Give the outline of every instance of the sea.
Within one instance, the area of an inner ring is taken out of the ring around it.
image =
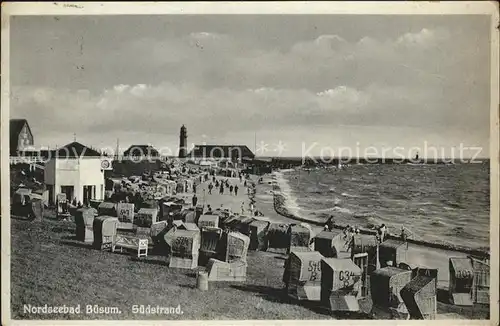
[[[370,228],[385,224],[391,233],[399,234],[403,225],[414,239],[464,246],[472,248],[489,248],[490,210],[489,163],[470,164],[419,164],[415,165],[403,164],[358,164],[340,168],[303,170],[298,169],[279,172],[277,176],[287,209],[291,214],[317,222],[324,222],[333,215],[335,223]]]

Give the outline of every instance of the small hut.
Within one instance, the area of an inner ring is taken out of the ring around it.
[[[195,269],[198,265],[198,258],[200,246],[200,235],[198,231],[176,230],[173,232],[168,232],[165,236],[165,240],[171,249],[171,254],[169,267],[189,269]]]
[[[140,227],[144,227],[149,228],[152,224],[157,222],[158,210],[159,209],[153,208],[141,208],[136,214],[134,220],[134,224]]]
[[[407,263],[407,254],[408,248],[407,243],[399,240],[389,239],[379,245],[379,258],[380,266],[383,267],[389,266],[389,263],[392,262],[391,266],[398,266],[399,263]]]
[[[221,249],[224,257],[224,261],[229,262],[239,261],[246,262],[248,250],[249,245],[250,241],[249,237],[245,235],[238,232],[225,232],[223,235],[222,245]]]
[[[310,241],[312,236],[311,234],[311,230],[305,226],[300,224],[296,225],[292,224],[289,228],[287,232],[288,232],[288,236],[290,241],[286,252],[290,254],[291,248],[296,247],[309,247]]]
[[[437,311],[437,302],[436,287],[437,279],[432,277],[424,276],[419,275],[411,280],[400,292],[401,297],[408,311],[410,319],[420,319],[431,320],[435,319]]]
[[[490,265],[488,261],[483,260],[473,257],[469,257],[471,258],[472,266],[474,271],[474,275],[472,293],[473,302],[483,304],[490,304]]]
[[[117,214],[118,220],[122,223],[133,223],[135,211],[134,212],[135,206],[133,203],[118,203],[117,206]]]
[[[342,248],[339,248],[337,244],[343,242],[342,237],[342,232],[335,230],[327,231],[325,230],[316,235],[314,239],[314,250],[319,252],[326,258],[337,258],[338,254]]]
[[[249,233],[250,241],[249,250],[256,250],[265,251],[267,243],[266,242],[266,235],[267,229],[270,223],[266,221],[258,220],[253,220],[249,225]]]
[[[450,275],[449,282],[449,295],[451,303],[455,305],[466,306],[473,306],[472,297],[472,290],[474,278],[474,272],[470,258],[462,257],[453,257],[449,259],[449,271]]]
[[[93,242],[93,224],[95,216],[97,216],[97,210],[93,208],[81,208],[76,211],[75,219],[76,229],[76,240],[84,242]]]
[[[218,228],[219,224],[219,217],[216,215],[201,215],[198,221],[198,226],[201,230],[203,227],[207,227]]]
[[[116,207],[118,206],[114,203],[110,202],[103,202],[99,205],[98,210],[98,215],[101,216],[108,216],[117,217],[117,212]]]
[[[288,249],[290,245],[290,235],[288,232],[289,224],[281,223],[275,223],[271,222],[268,228],[267,237],[268,246],[267,244],[268,251],[270,249]]]
[[[201,230],[201,244],[199,258],[199,266],[206,266],[210,258],[218,258],[220,250],[221,245],[222,229],[218,228],[210,227],[203,227]]]
[[[284,282],[285,282],[288,295],[297,300],[320,301],[321,287],[321,261],[324,257],[317,251],[310,252],[292,252],[289,257],[286,266],[283,277]]]
[[[118,219],[116,217],[106,216],[98,216],[94,218],[93,225],[93,246],[98,249],[103,250],[112,248],[116,236],[118,223]]]
[[[357,298],[361,276],[361,270],[351,259],[324,258],[321,262],[321,300],[322,304],[332,311],[340,311],[349,312],[359,311],[360,309]]]
[[[385,311],[388,311],[392,308],[401,313],[406,313],[407,311],[400,294],[400,291],[412,280],[412,272],[407,270],[389,266],[374,271],[370,276],[370,282],[371,294],[373,305]]]

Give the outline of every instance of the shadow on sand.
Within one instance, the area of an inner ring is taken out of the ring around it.
[[[373,319],[370,315],[361,312],[359,313],[352,313],[332,312],[322,306],[320,302],[308,301],[299,301],[288,296],[286,290],[283,288],[275,288],[258,285],[231,285],[232,288],[242,291],[256,293],[265,300],[283,304],[292,304],[301,306],[314,312],[320,314],[333,317],[337,319]]]

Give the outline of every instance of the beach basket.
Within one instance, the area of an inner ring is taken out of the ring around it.
[[[111,251],[116,236],[118,223],[118,219],[116,217],[106,216],[98,216],[94,218],[92,229],[93,227],[93,245],[96,249],[105,250],[110,249]]]
[[[171,254],[169,267],[188,269],[193,269],[197,267],[200,245],[200,235],[198,231],[176,230],[173,232],[168,232],[165,236],[165,240],[170,246],[171,250]]]
[[[322,231],[315,236],[314,241],[314,249],[320,253],[326,258],[337,258],[339,252],[341,251],[342,247],[338,247],[338,242],[343,243],[342,236],[342,232],[335,230],[330,231]]]
[[[222,229],[218,228],[210,227],[203,227],[201,230],[201,243],[199,259],[199,266],[205,266],[210,258],[218,258],[220,255],[221,249]]]
[[[93,224],[95,216],[97,216],[97,210],[93,208],[81,208],[76,211],[75,219],[76,229],[75,227],[76,236],[76,240],[84,242],[93,242]]]
[[[290,225],[283,223],[275,223],[271,222],[268,228],[267,236],[267,240],[268,244],[267,246],[268,250],[273,249],[288,249],[290,245],[290,235],[288,231]]]
[[[406,285],[403,288],[400,292],[401,297],[409,313],[410,319],[418,319],[433,320],[436,318],[437,308],[437,298],[436,287],[437,279],[433,277],[423,276],[419,275],[414,278]]]
[[[287,253],[290,253],[292,247],[309,247],[309,245],[311,238],[311,230],[305,226],[303,225],[291,225],[288,230],[289,237],[290,241],[289,247],[287,249]]]
[[[290,255],[284,272],[283,279],[286,285],[287,292],[289,296],[297,300],[320,301],[321,297],[321,261],[323,257],[318,251],[314,251],[310,252],[292,252]]]
[[[134,210],[136,206],[132,203],[119,203],[116,205],[117,209],[117,216],[120,223],[131,223],[133,224],[135,212]]]
[[[134,224],[138,226],[139,227],[143,227],[150,228],[152,224],[157,222],[158,213],[158,209],[156,208],[141,208],[136,214],[134,220]]]
[[[321,262],[321,304],[331,311],[355,312],[360,310],[357,298],[362,270],[350,259],[324,258]]]
[[[266,246],[267,245],[266,238],[267,229],[270,223],[266,221],[254,220],[249,225],[249,233],[250,241],[249,250],[259,250],[264,251],[267,249]]]
[[[401,297],[400,292],[412,279],[412,272],[407,270],[388,266],[374,271],[370,276],[370,286],[373,305],[385,311],[389,312],[392,307],[402,313],[407,313],[406,307]]]
[[[407,253],[408,249],[407,243],[399,240],[389,239],[379,245],[379,258],[380,266],[384,267],[388,266],[388,262],[392,262],[392,266],[397,266],[401,263],[408,263],[407,257]]]
[[[103,202],[99,204],[98,211],[98,215],[101,216],[109,216],[116,217],[117,215],[116,206],[118,206],[114,203],[110,202]]]
[[[472,295],[474,303],[486,304],[490,304],[490,266],[489,262],[479,259],[470,256],[474,272],[474,277]]]
[[[219,217],[216,215],[201,215],[198,221],[198,226],[200,229],[204,227],[207,227],[218,228],[219,224]]]
[[[247,258],[248,249],[250,241],[249,237],[245,235],[238,232],[225,232],[223,235],[223,241],[221,249],[223,253],[225,263],[226,262],[230,262],[239,261],[246,262]]]
[[[474,270],[472,264],[471,259],[466,257],[453,257],[449,259],[449,273],[450,277],[449,282],[449,292],[450,302],[455,305],[464,306],[473,306],[472,297],[472,291],[474,280]]]

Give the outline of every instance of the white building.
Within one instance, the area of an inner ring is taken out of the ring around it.
[[[100,153],[77,142],[73,142],[51,153],[50,157],[45,167],[44,177],[45,183],[49,192],[49,202],[54,203],[57,194],[65,192],[67,200],[71,201],[76,198],[76,201],[85,204],[91,199],[104,200],[104,186],[105,182],[104,173],[104,169],[110,168],[105,164],[103,165]]]

